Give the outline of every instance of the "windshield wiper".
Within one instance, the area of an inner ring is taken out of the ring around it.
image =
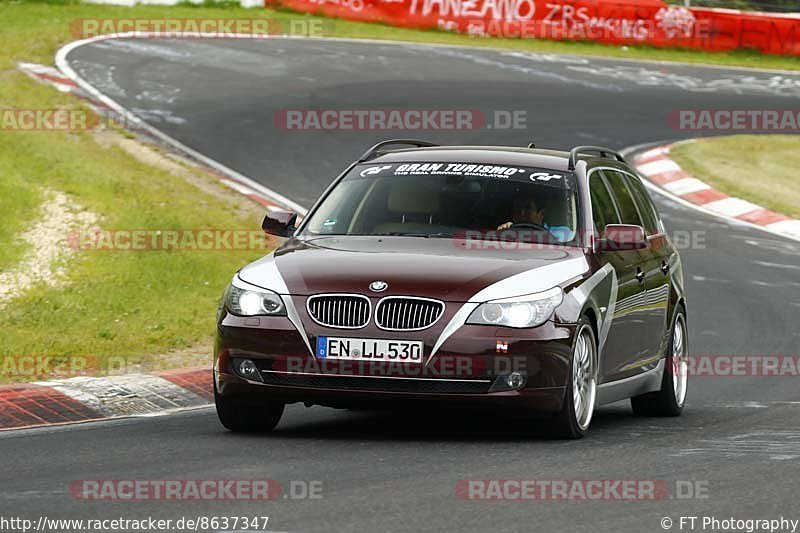
[[[419,233],[397,232],[382,232],[378,233],[368,234],[368,236],[395,236],[412,237],[431,238],[435,238],[452,237],[451,233],[438,232],[434,233]]]

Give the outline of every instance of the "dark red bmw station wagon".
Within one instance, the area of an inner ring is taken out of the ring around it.
[[[272,212],[264,219],[264,231],[289,239],[269,255],[239,270],[226,290],[219,308],[213,386],[221,424],[233,431],[269,431],[276,426],[287,403],[352,408],[400,405],[407,409],[433,402],[460,407],[499,409],[552,415],[561,435],[580,438],[588,430],[596,406],[630,398],[635,414],[655,416],[679,416],[686,398],[688,357],[685,296],[681,261],[640,178],[619,153],[603,147],[580,146],[566,152],[528,148],[433,145],[424,141],[396,140],[376,144],[340,175],[300,222],[294,213]]]

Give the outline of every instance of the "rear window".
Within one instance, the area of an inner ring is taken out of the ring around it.
[[[489,232],[510,229],[537,233],[548,243],[571,243],[575,240],[579,221],[575,177],[572,173],[529,167],[488,164],[441,162],[357,165],[329,195],[311,217],[305,232],[322,235],[395,235],[437,237],[452,237],[467,231]]]

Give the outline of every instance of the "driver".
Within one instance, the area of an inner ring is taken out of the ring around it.
[[[523,227],[527,225],[533,225],[545,230],[560,242],[565,242],[570,241],[573,237],[573,233],[569,227],[565,226],[552,226],[544,222],[547,209],[533,194],[518,194],[513,197],[512,212],[512,220],[506,222],[501,224],[497,227],[498,231],[506,230],[515,226]]]
[[[545,208],[538,205],[536,199],[533,195],[517,195],[513,198],[512,211],[512,220],[506,222],[498,226],[496,230],[506,230],[516,225],[533,224],[543,228],[547,228],[544,224]]]

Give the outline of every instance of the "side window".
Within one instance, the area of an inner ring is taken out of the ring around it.
[[[615,171],[603,170],[612,193],[615,199],[621,215],[623,224],[644,225],[641,219],[630,191],[625,183],[625,179],[621,173]]]
[[[590,180],[590,192],[593,216],[593,221],[601,239],[604,238],[605,227],[609,224],[620,224],[620,218],[612,198],[600,173],[594,172]]]
[[[661,233],[663,231],[657,211],[644,186],[638,178],[626,175],[627,182],[638,206],[641,215],[645,224],[645,228],[648,235],[653,235]]]

